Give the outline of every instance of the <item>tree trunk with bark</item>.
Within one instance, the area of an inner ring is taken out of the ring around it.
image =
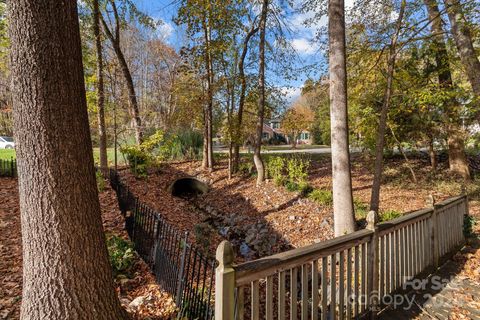
[[[445,113],[448,116],[449,122],[447,126],[447,133],[448,137],[447,141],[449,150],[449,167],[452,172],[461,176],[466,180],[470,180],[470,176],[468,164],[464,148],[465,143],[460,124],[460,116],[458,112],[458,102],[454,98],[446,108]],[[424,0],[431,23],[431,31],[434,36],[432,40],[435,53],[435,58],[439,75],[439,83],[442,89],[452,89],[453,83],[448,54],[443,34],[443,27],[437,0]],[[452,8],[449,8],[449,15],[451,15]],[[446,4],[452,1],[446,0]],[[452,30],[454,29],[452,25]]]
[[[328,12],[329,20],[328,32],[329,38],[330,107],[331,121],[332,176],[333,182],[333,197],[334,223],[335,235],[338,236],[355,231],[355,220],[353,202],[349,147],[349,137],[347,107],[347,84],[346,61],[345,24],[345,9],[343,0],[329,0]]]
[[[390,42],[387,66],[387,85],[385,89],[383,101],[380,114],[379,123],[376,140],[375,162],[374,169],[374,176],[372,186],[370,205],[370,209],[378,213],[379,212],[380,194],[384,158],[383,157],[385,142],[386,125],[387,121],[388,111],[390,107],[390,103],[393,92],[393,82],[397,52],[397,46],[398,38],[402,24],[404,14],[406,5],[406,1],[402,0],[400,9],[396,24],[395,31]]]
[[[100,13],[98,0],[93,0],[93,29],[95,38],[95,42],[97,63],[97,88],[96,86],[97,94],[97,115],[99,135],[100,168],[104,169],[108,169],[107,146],[107,140],[105,120],[105,101],[104,88],[103,65],[102,42],[100,28]]]
[[[257,118],[255,142],[253,159],[257,172],[257,186],[263,183],[265,179],[265,167],[261,155],[261,151],[264,121],[265,103],[265,59],[266,25],[267,16],[268,12],[269,0],[263,0],[261,16],[259,26],[260,33],[259,52],[259,77],[258,88],[259,92]]]
[[[205,66],[207,73],[207,102],[204,109],[204,124],[205,128],[204,133],[204,142],[206,143],[206,147],[204,149],[204,156],[206,156],[206,162],[204,159],[203,164],[205,169],[213,170],[214,163],[213,162],[213,112],[213,81],[214,77],[213,72],[213,68],[210,50],[211,50],[210,45],[211,40],[210,35],[209,21],[206,17],[203,22],[204,35],[205,47]]]
[[[437,158],[436,153],[434,147],[434,141],[433,137],[429,137],[428,142],[428,149],[431,167],[432,167],[432,172],[435,173],[436,173],[437,169]]]
[[[56,1],[12,0],[8,2],[9,12],[9,27],[11,43],[11,63],[15,132],[19,170],[19,187],[22,235],[23,263],[23,286],[21,320],[103,319],[128,319],[116,296],[103,230],[96,184],[85,92],[79,27],[76,0]]]
[[[127,88],[129,100],[129,113],[133,120],[136,143],[141,144],[143,140],[142,122],[140,116],[140,112],[132,76],[121,47],[120,32],[120,19],[115,2],[114,0],[110,0],[114,14],[115,26],[114,32],[112,32],[102,15],[100,13],[100,17],[103,27],[105,33],[111,42],[122,72]]]
[[[241,132],[242,128],[243,116],[244,107],[246,94],[247,84],[244,67],[246,58],[248,51],[248,45],[251,38],[258,32],[258,28],[255,25],[255,21],[254,21],[251,28],[244,39],[242,52],[238,64],[239,77],[241,84],[241,89],[239,99],[239,104],[238,111],[236,128],[235,133],[235,140],[234,144],[233,157],[232,172],[237,174],[239,167],[240,157],[239,153],[242,133]]]
[[[451,32],[455,41],[456,45],[461,61],[464,66],[465,71],[473,90],[478,99],[480,96],[480,62],[474,48],[470,28],[467,23],[466,18],[463,12],[462,5],[459,0],[444,0],[444,3],[447,10],[451,28]],[[430,2],[436,2],[435,0]]]
[[[466,181],[471,180],[470,172],[467,158],[465,152],[465,139],[463,130],[457,126],[451,126],[448,130],[448,138],[447,140],[449,152],[449,167],[452,172],[462,177]]]

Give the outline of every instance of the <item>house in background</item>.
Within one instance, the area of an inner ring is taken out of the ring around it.
[[[275,118],[267,120],[263,127],[263,142],[273,141],[271,139],[278,138],[275,140],[283,141],[287,144],[292,144],[290,137],[283,132],[281,125],[281,118]],[[297,144],[313,144],[311,133],[306,130],[301,132],[297,138]]]

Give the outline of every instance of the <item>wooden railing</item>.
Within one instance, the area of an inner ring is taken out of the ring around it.
[[[217,260],[219,264],[216,270],[215,297],[215,320],[252,319],[313,319],[350,319],[365,316],[375,316],[380,307],[389,303],[388,297],[397,292],[402,291],[410,279],[428,274],[437,268],[441,262],[459,249],[464,242],[463,231],[463,223],[464,215],[468,214],[468,200],[464,195],[437,204],[431,203],[431,208],[421,210],[387,222],[377,223],[377,215],[371,211],[367,218],[368,225],[367,229],[319,243],[237,265],[234,264],[234,255],[232,247],[228,241],[223,241],[217,249]]]

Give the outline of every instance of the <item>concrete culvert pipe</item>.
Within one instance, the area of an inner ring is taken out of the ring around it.
[[[203,182],[195,178],[191,177],[187,177],[178,179],[171,185],[169,189],[172,195],[177,197],[186,198],[191,198],[200,195],[202,195],[208,192],[208,186]]]

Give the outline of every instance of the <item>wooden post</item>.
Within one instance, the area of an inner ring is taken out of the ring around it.
[[[435,204],[435,199],[433,195],[429,195],[427,199],[427,206],[433,209],[431,218],[429,219],[430,229],[430,236],[432,256],[433,261],[432,262],[432,267],[436,270],[439,266],[439,262],[438,233],[438,229],[437,214]]]
[[[377,314],[379,305],[379,272],[382,270],[379,270],[379,240],[377,224],[379,219],[377,213],[374,211],[370,211],[367,216],[367,229],[372,230],[374,233],[371,239],[369,244],[368,257],[367,268],[368,272],[367,279],[367,287],[369,307],[369,319],[376,319]]]
[[[223,241],[218,247],[216,253],[216,259],[220,265],[216,268],[215,279],[215,320],[233,320],[235,315],[235,270],[233,269],[234,253],[231,244],[227,241]]]

